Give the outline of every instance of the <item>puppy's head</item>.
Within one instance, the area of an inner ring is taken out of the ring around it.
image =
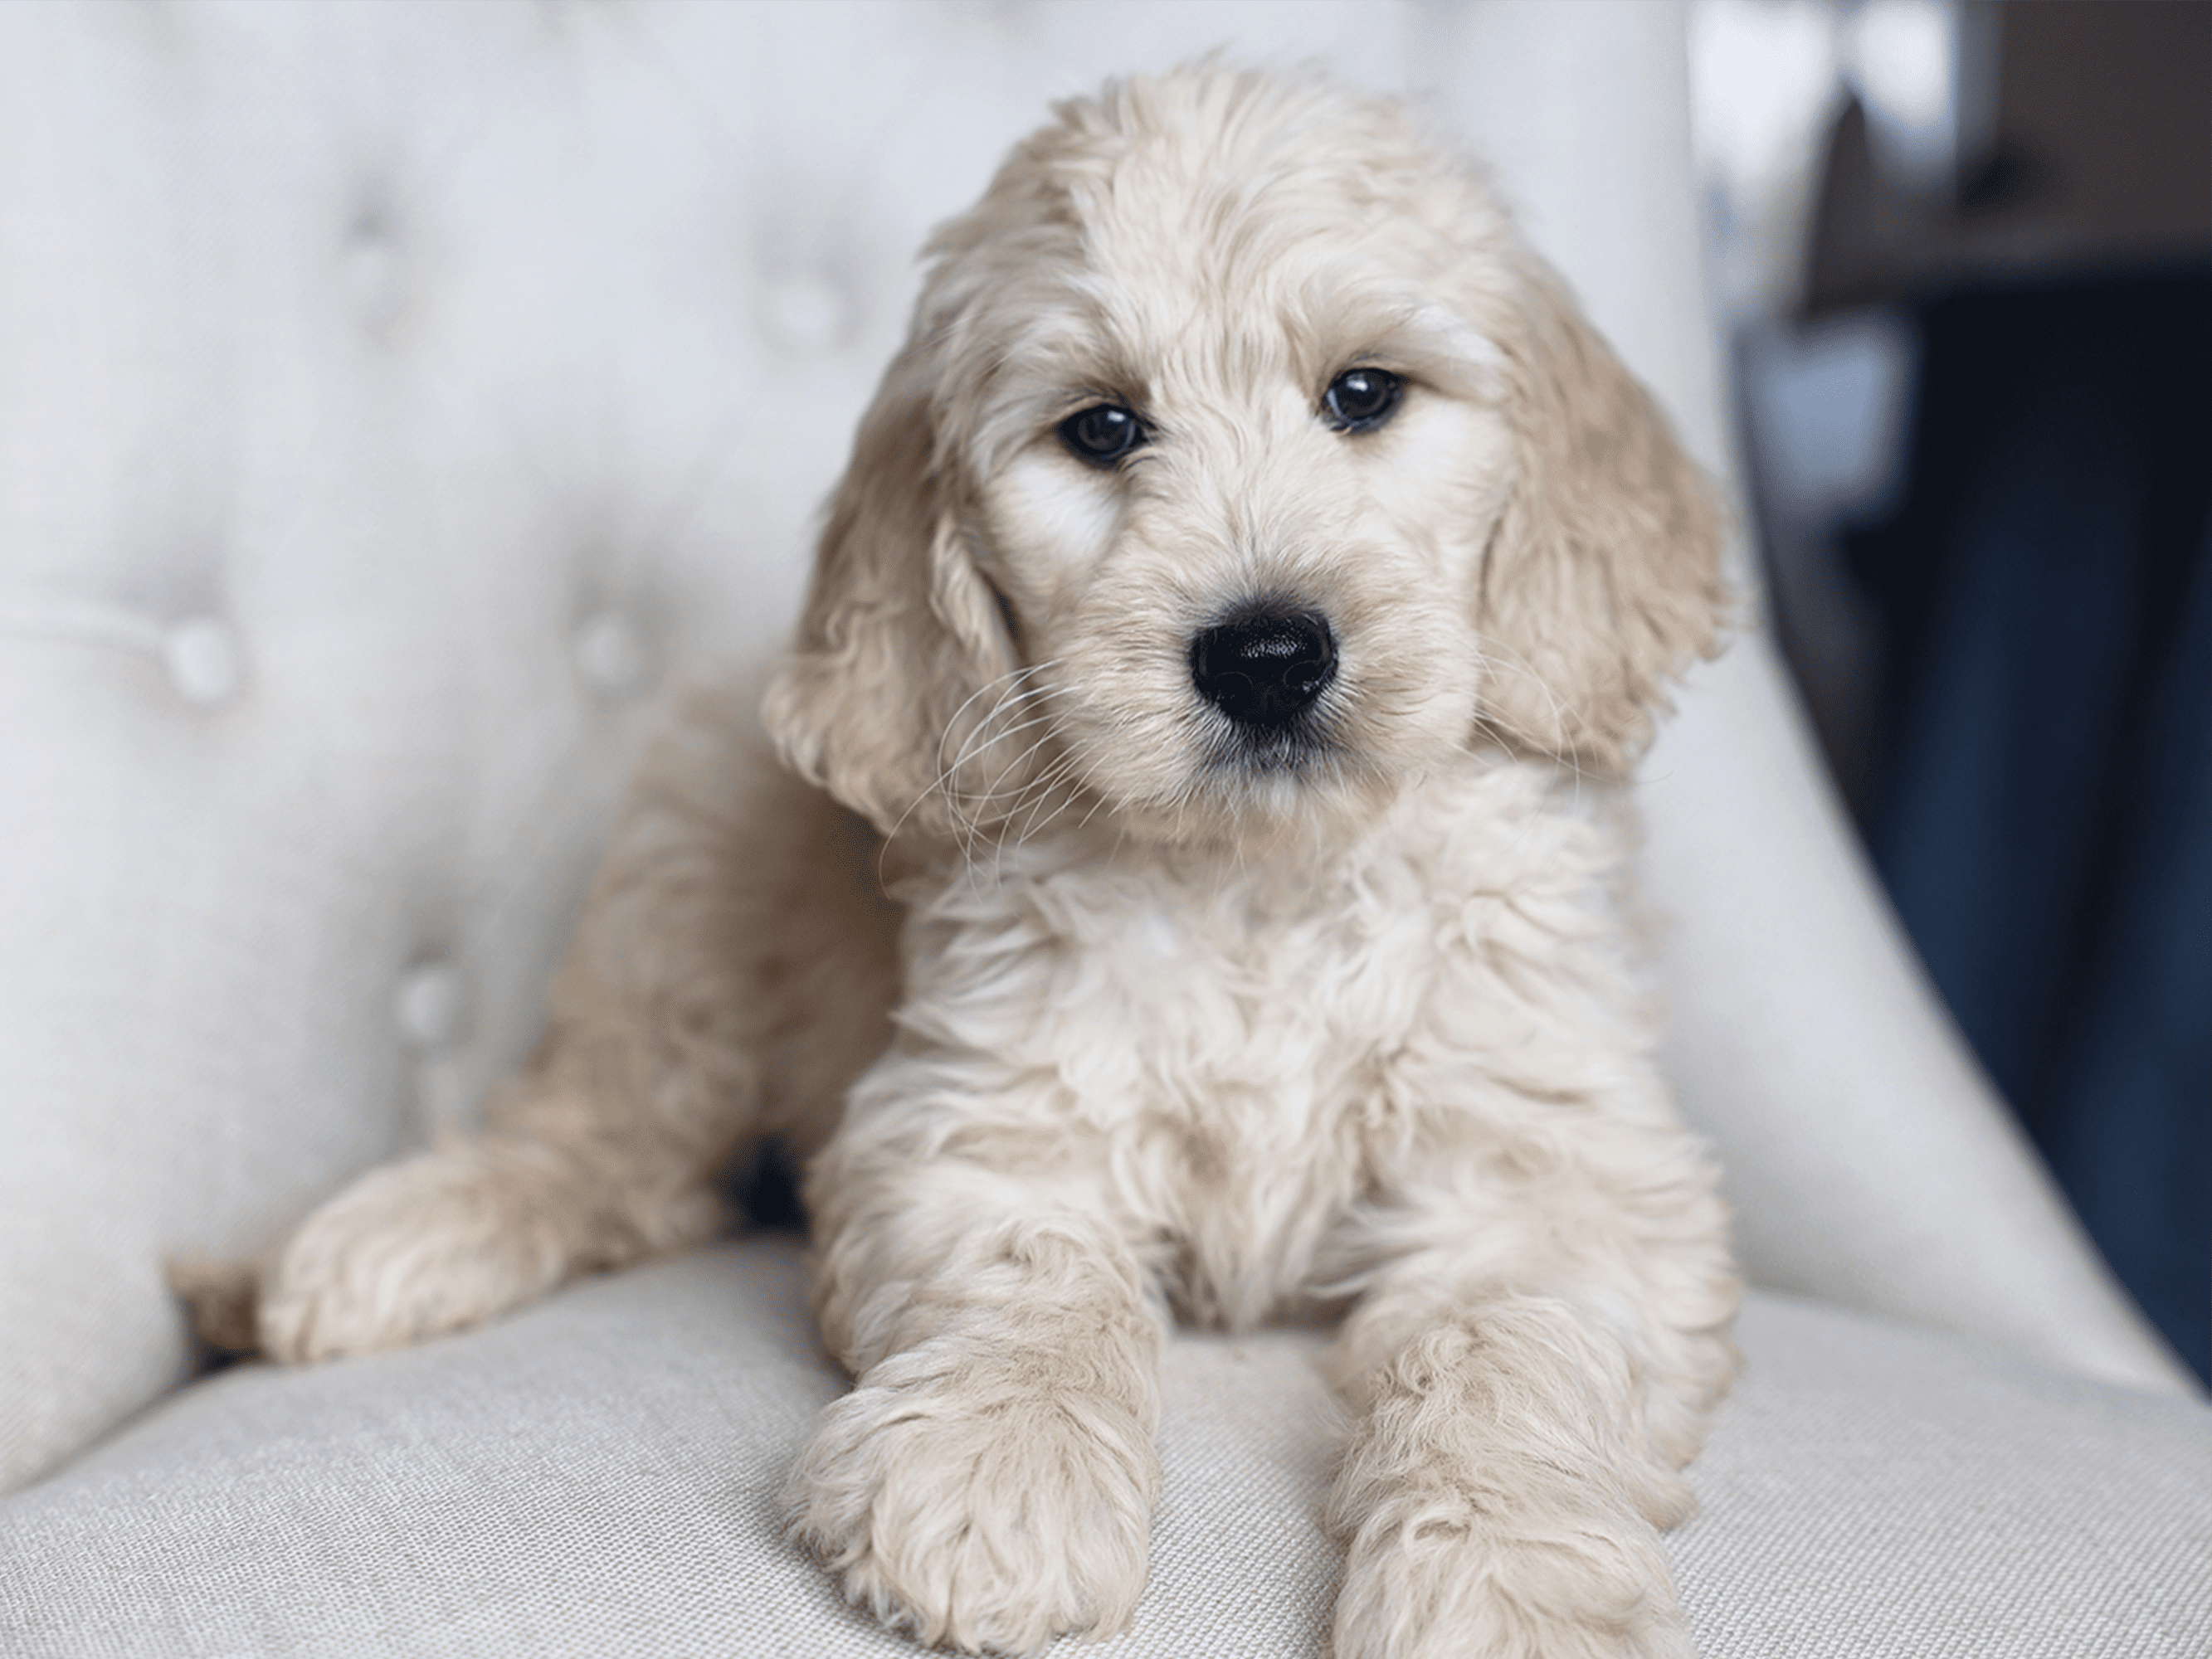
[[[976,209],[939,231],[909,341],[887,374],[832,506],[797,647],[770,694],[766,718],[792,764],[886,830],[1022,835],[1073,809],[1139,835],[1211,840],[1357,821],[1469,744],[1495,741],[1608,771],[1633,758],[1666,677],[1711,644],[1721,600],[1716,517],[1707,487],[1654,409],[1470,171],[1426,144],[1397,109],[1320,82],[1201,68],[1109,87],[1018,147]]]

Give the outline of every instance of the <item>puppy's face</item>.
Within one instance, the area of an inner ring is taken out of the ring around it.
[[[1486,660],[1468,596],[1509,491],[1514,463],[1494,349],[1422,278],[1445,263],[1435,231],[1401,210],[1372,211],[1338,170],[1292,166],[1257,180],[1173,131],[1132,148],[1109,191],[1080,191],[1066,253],[1024,283],[1015,302],[988,299],[978,331],[1000,345],[953,424],[973,490],[969,552],[1010,616],[1023,667],[1018,695],[991,708],[1006,731],[1046,718],[1068,783],[1140,832],[1205,836],[1356,813],[1465,744],[1474,728]],[[977,744],[1019,742],[981,729]]]
[[[834,511],[802,645],[769,711],[794,762],[885,826],[917,821],[1021,836],[1073,810],[1140,835],[1208,840],[1355,823],[1474,741],[1500,740],[1607,763],[1632,747],[1656,677],[1711,635],[1714,537],[1701,486],[1646,401],[1578,320],[1474,177],[1420,141],[1395,112],[1317,84],[1193,70],[1077,104],[1015,154],[979,208],[941,233],[911,343],[886,380]]]

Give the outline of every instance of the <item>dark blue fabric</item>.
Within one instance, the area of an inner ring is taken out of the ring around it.
[[[1887,629],[1879,739],[1864,826],[1875,862],[1937,985],[2117,1273],[2198,1372],[2212,1378],[2212,267],[1947,295],[1921,307],[1922,366],[1905,494],[1894,514],[1847,538],[1852,570]]]

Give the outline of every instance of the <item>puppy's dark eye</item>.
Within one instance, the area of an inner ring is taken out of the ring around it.
[[[1134,415],[1127,409],[1115,404],[1099,404],[1078,412],[1061,422],[1058,430],[1064,444],[1077,459],[1098,466],[1111,466],[1145,442],[1148,435]]]
[[[1395,412],[1402,398],[1403,380],[1395,374],[1377,368],[1352,368],[1338,375],[1328,386],[1324,399],[1326,413],[1332,424],[1343,432],[1369,431],[1388,422]]]

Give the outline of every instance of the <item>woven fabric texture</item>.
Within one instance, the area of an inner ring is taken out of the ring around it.
[[[181,1659],[216,1655],[778,1656],[847,1659],[915,1651],[842,1604],[827,1579],[781,1539],[775,1495],[815,1413],[843,1386],[811,1334],[799,1246],[777,1237],[743,1241],[574,1289],[505,1323],[411,1351],[294,1372],[244,1366],[183,1392],[48,1481],[0,1504],[0,1653],[69,1659]],[[1682,1593],[1706,1659],[1965,1659],[1968,1656],[2202,1659],[2212,1638],[2212,1410],[2063,1377],[1961,1341],[1784,1298],[1754,1296],[1741,1327],[1749,1368],[1693,1475],[1704,1510],[1670,1540]],[[1319,1525],[1334,1419],[1315,1368],[1319,1332],[1179,1337],[1165,1358],[1164,1484],[1150,1588],[1130,1632],[1083,1653],[1194,1659],[1323,1655],[1340,1558]]]
[[[1669,1540],[1676,1572],[1705,1659],[2203,1659],[2212,1653],[2212,1408],[2055,1374],[1998,1349],[1793,1298],[1753,1294],[1739,1329],[1747,1366],[1692,1474],[1703,1510]]]

